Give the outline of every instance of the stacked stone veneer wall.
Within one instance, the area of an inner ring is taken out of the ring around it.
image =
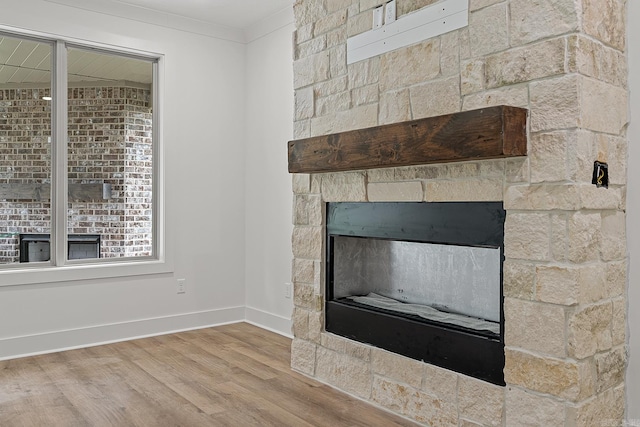
[[[111,198],[86,201],[73,201],[69,203],[69,234],[99,234],[101,238],[101,257],[151,255],[151,216],[152,150],[150,91],[131,87],[86,87],[69,89],[69,135],[68,174],[70,183],[107,183],[112,185]],[[42,100],[42,96],[49,95],[49,89],[0,89],[0,183],[50,183],[51,159],[49,138],[51,134],[50,101]],[[2,223],[0,230],[0,263],[19,262],[18,233],[50,233],[50,201],[18,200],[0,200],[0,216]]]
[[[610,426],[623,424],[626,356],[626,253],[625,226],[627,82],[625,27],[626,5],[622,0],[470,0],[469,27],[354,64],[346,65],[346,38],[371,29],[372,11],[382,0],[298,0],[294,6],[296,29],[294,36],[295,139],[501,104],[529,108],[529,155],[525,158],[293,176],[294,203],[293,262],[294,295],[292,368],[409,418],[431,426],[508,426],[533,425]],[[332,201],[452,201],[503,201],[506,209],[504,283],[506,387],[500,387],[327,333],[323,329],[324,279],[323,204]],[[590,184],[595,159],[609,163],[610,185],[607,190]],[[399,18],[434,1],[397,0]]]

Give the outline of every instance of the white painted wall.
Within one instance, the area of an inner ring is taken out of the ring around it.
[[[5,287],[0,287],[0,358],[106,341],[240,320],[245,318],[245,234],[244,155],[246,45],[90,12],[41,0],[3,1],[0,24],[73,38],[165,54],[164,121],[167,249],[174,265],[174,273],[118,278]],[[176,278],[186,278],[186,295],[176,295]],[[291,122],[289,115],[282,122]]]
[[[640,425],[640,167],[640,31],[640,27],[630,18],[640,16],[640,2],[630,0],[627,4],[628,36],[628,47],[630,100],[630,124],[628,130],[628,139],[629,143],[628,158],[627,220],[627,233],[629,257],[628,317],[629,333],[629,357],[627,373],[627,420],[635,422],[630,425]]]
[[[291,281],[291,266],[292,200],[291,177],[287,171],[287,142],[293,138],[293,83],[292,46],[293,18],[292,13],[290,23],[247,44],[246,102],[246,199],[245,203],[246,241],[246,289],[247,319],[285,334],[290,334],[292,299],[285,299],[284,284]]]

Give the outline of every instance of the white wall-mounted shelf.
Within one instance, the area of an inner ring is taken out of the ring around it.
[[[351,64],[366,59],[434,37],[464,27],[468,25],[468,0],[443,0],[439,2],[402,17],[391,23],[384,25],[380,28],[369,31],[347,39],[347,63]]]

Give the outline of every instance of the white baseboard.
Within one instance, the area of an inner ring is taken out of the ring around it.
[[[246,322],[262,328],[290,338],[293,338],[291,331],[292,324],[291,319],[270,313],[251,307],[245,307],[245,320]]]
[[[222,309],[212,310],[145,319],[73,329],[0,339],[0,360],[10,359],[111,343],[141,338],[240,322],[245,321],[245,307],[240,306]],[[269,326],[270,322],[266,321],[265,326]],[[276,326],[277,322],[271,321]],[[268,316],[263,317],[268,320]]]

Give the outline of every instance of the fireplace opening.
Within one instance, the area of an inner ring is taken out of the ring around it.
[[[325,322],[327,331],[497,384],[504,385],[504,329],[502,301],[502,269],[504,254],[504,226],[505,212],[500,202],[451,202],[447,203],[328,203],[327,208],[327,278]]]

